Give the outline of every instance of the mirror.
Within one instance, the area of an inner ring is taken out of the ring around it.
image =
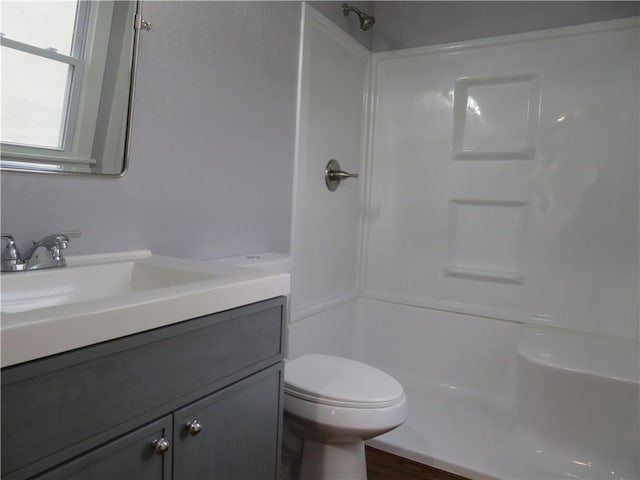
[[[141,20],[141,1],[74,0],[25,2],[19,1],[3,1],[0,40],[2,63],[1,162],[1,170],[72,174],[94,174],[110,176],[123,176],[127,169],[136,59],[140,28],[149,26]]]

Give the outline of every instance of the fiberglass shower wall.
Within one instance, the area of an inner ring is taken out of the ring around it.
[[[638,339],[638,167],[639,57],[638,22],[635,18],[542,32],[475,41],[455,46],[438,46],[375,54],[373,75],[375,108],[372,135],[371,171],[363,283],[364,298],[519,322],[544,324]]]

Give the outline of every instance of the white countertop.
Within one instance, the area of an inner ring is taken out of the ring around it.
[[[4,367],[160,327],[197,317],[230,309],[290,293],[290,275],[230,265],[223,262],[190,260],[154,255],[149,251],[137,251],[111,254],[67,257],[67,269],[91,265],[126,261],[213,274],[210,279],[185,284],[128,293],[121,295],[41,308],[14,313],[1,313],[1,366]],[[3,273],[0,281],[6,279],[8,275],[38,275],[39,271],[27,272]]]

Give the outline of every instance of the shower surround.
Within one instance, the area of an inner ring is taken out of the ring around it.
[[[293,248],[294,261],[289,356],[312,351],[350,356],[385,370],[403,382],[410,406],[409,420],[400,428],[371,441],[371,445],[472,478],[639,478],[638,274],[639,266],[639,21],[633,18],[474,41],[372,54],[371,78],[360,81],[363,118],[368,118],[367,143],[354,142],[350,170],[364,172],[364,182],[345,186],[341,197],[306,187],[319,181],[319,162],[310,158],[330,154],[305,115],[317,103],[329,108],[318,93],[322,79],[302,83],[300,135],[297,163]],[[307,6],[304,28],[317,34],[306,38],[304,48],[323,50],[325,62],[359,50],[331,28]],[[316,221],[323,212],[339,212],[342,229],[330,231],[331,216]],[[303,53],[301,72],[324,69]],[[338,132],[341,124],[338,111],[325,114]]]

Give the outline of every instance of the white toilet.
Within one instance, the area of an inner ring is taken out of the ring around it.
[[[396,428],[406,420],[408,413],[407,402],[401,384],[387,373],[366,364],[345,358],[318,354],[307,354],[285,362],[285,393],[284,408],[286,425],[302,443],[302,457],[299,472],[299,480],[366,480],[366,469],[364,441]],[[216,260],[212,262],[278,272],[290,272],[292,259],[288,254],[262,253]]]
[[[300,469],[300,480],[315,479],[332,479],[359,480],[366,479],[366,469],[364,441],[398,427],[406,420],[408,412],[406,398],[399,382],[384,372],[366,364],[345,358],[318,354],[307,354],[287,362],[285,368],[285,420],[293,432],[304,441]]]

